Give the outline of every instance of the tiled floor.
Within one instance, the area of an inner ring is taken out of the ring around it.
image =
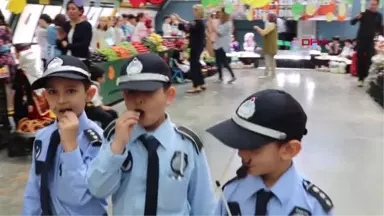
[[[308,126],[309,134],[305,137],[303,151],[296,160],[297,166],[307,175],[310,180],[328,193],[335,203],[335,214],[340,215],[383,215],[384,174],[383,161],[383,110],[371,100],[364,90],[355,86],[355,79],[347,75],[322,73],[310,70],[280,69],[276,78],[263,80],[257,79],[257,75],[263,74],[261,70],[237,70],[238,81],[234,85],[215,84],[211,78],[207,80],[208,90],[200,95],[187,95],[183,92],[188,89],[191,85],[178,86],[178,95],[176,101],[169,109],[172,119],[177,123],[185,125],[199,132],[205,143],[207,156],[210,164],[213,180],[219,180],[223,183],[227,179],[233,176],[236,169],[239,165],[239,161],[234,151],[223,146],[203,130],[221,120],[230,116],[238,104],[243,98],[256,91],[268,88],[279,88],[284,89],[292,94],[300,101],[307,112],[309,119]],[[24,189],[30,162],[30,158],[8,159],[4,153],[0,156],[0,215],[18,215],[21,209]],[[123,112],[123,104],[117,104],[116,109]]]

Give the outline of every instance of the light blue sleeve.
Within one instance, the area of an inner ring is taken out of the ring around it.
[[[220,216],[225,214],[222,214],[222,208],[223,210],[222,201],[218,201],[216,207],[214,215],[216,216]]]
[[[87,203],[93,198],[93,196],[88,189],[88,186],[86,182],[86,176],[89,164],[96,156],[100,148],[100,147],[89,145],[89,146],[83,156],[81,152],[79,145],[75,150],[71,152],[64,152],[60,155],[61,167],[60,173],[58,179],[58,192],[57,196],[61,201],[72,205],[79,206],[85,205]]]
[[[35,167],[36,162],[35,161],[35,151],[33,151],[32,158],[33,158],[28,180],[26,184],[26,189],[24,193],[24,199],[23,204],[22,215],[29,216],[39,215],[41,214],[40,193],[40,189],[38,181],[38,177],[36,176]]]
[[[205,154],[202,150],[197,156],[196,154],[195,162],[195,166],[193,172],[192,172],[188,190],[188,200],[191,206],[191,211],[190,215],[213,215],[214,213],[217,202],[214,191],[212,183],[210,176],[210,172]]]
[[[128,154],[127,151],[120,155],[114,154],[111,150],[110,142],[104,140],[103,144],[97,157],[92,162],[87,174],[87,178],[88,186],[90,190],[93,195],[100,198],[104,198],[109,196],[113,194],[120,186],[121,176],[122,174],[121,167]]]

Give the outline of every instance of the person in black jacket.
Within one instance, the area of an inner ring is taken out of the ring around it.
[[[186,93],[198,93],[206,89],[205,84],[204,77],[202,73],[200,61],[200,57],[205,47],[205,25],[203,20],[204,12],[204,8],[201,4],[197,4],[193,6],[193,12],[196,19],[191,22],[189,22],[179,17],[179,15],[175,14],[174,15],[179,22],[179,29],[186,32],[189,32],[190,36],[189,35],[190,40],[189,44],[190,48],[190,72],[191,78],[193,82],[193,88]]]
[[[90,23],[82,18],[84,11],[84,7],[81,5],[77,5],[74,0],[70,0],[67,4],[67,14],[70,20],[65,23],[62,27],[65,33],[61,38],[59,37],[57,46],[62,50],[64,54],[70,55],[78,58],[84,62],[89,67],[89,63],[88,59],[90,54],[89,49],[92,38],[92,27]]]
[[[352,21],[351,19],[351,24],[354,25],[358,22],[360,22],[357,39],[357,56],[358,60],[357,64],[359,81],[358,86],[362,88],[364,81],[368,74],[368,70],[371,64],[371,59],[374,53],[374,38],[380,31],[382,25],[383,19],[381,14],[377,10],[379,4],[379,0],[370,0],[370,8],[364,12],[358,14]]]

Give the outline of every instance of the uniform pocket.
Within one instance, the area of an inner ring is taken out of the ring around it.
[[[166,176],[162,178],[161,177],[159,183],[159,187],[158,206],[162,209],[167,210],[171,210],[175,212],[181,212],[187,202],[187,196],[188,186],[187,179],[183,178],[179,180],[174,178],[170,176]]]

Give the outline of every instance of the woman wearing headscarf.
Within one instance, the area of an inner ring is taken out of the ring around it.
[[[259,78],[262,78],[270,76],[275,76],[276,62],[274,58],[277,52],[278,48],[277,42],[278,38],[278,34],[276,21],[277,19],[275,14],[271,13],[269,13],[267,17],[267,21],[265,26],[265,30],[257,26],[254,26],[254,28],[263,38],[263,47],[264,57],[266,65],[265,75]]]
[[[59,39],[58,46],[64,51],[63,55],[64,54],[70,55],[78,58],[84,62],[85,64],[89,66],[89,62],[88,60],[90,53],[89,48],[91,43],[92,37],[92,27],[90,23],[82,18],[84,11],[84,7],[78,3],[72,0],[67,3],[67,13],[69,20],[62,27],[65,33],[64,36]]]

